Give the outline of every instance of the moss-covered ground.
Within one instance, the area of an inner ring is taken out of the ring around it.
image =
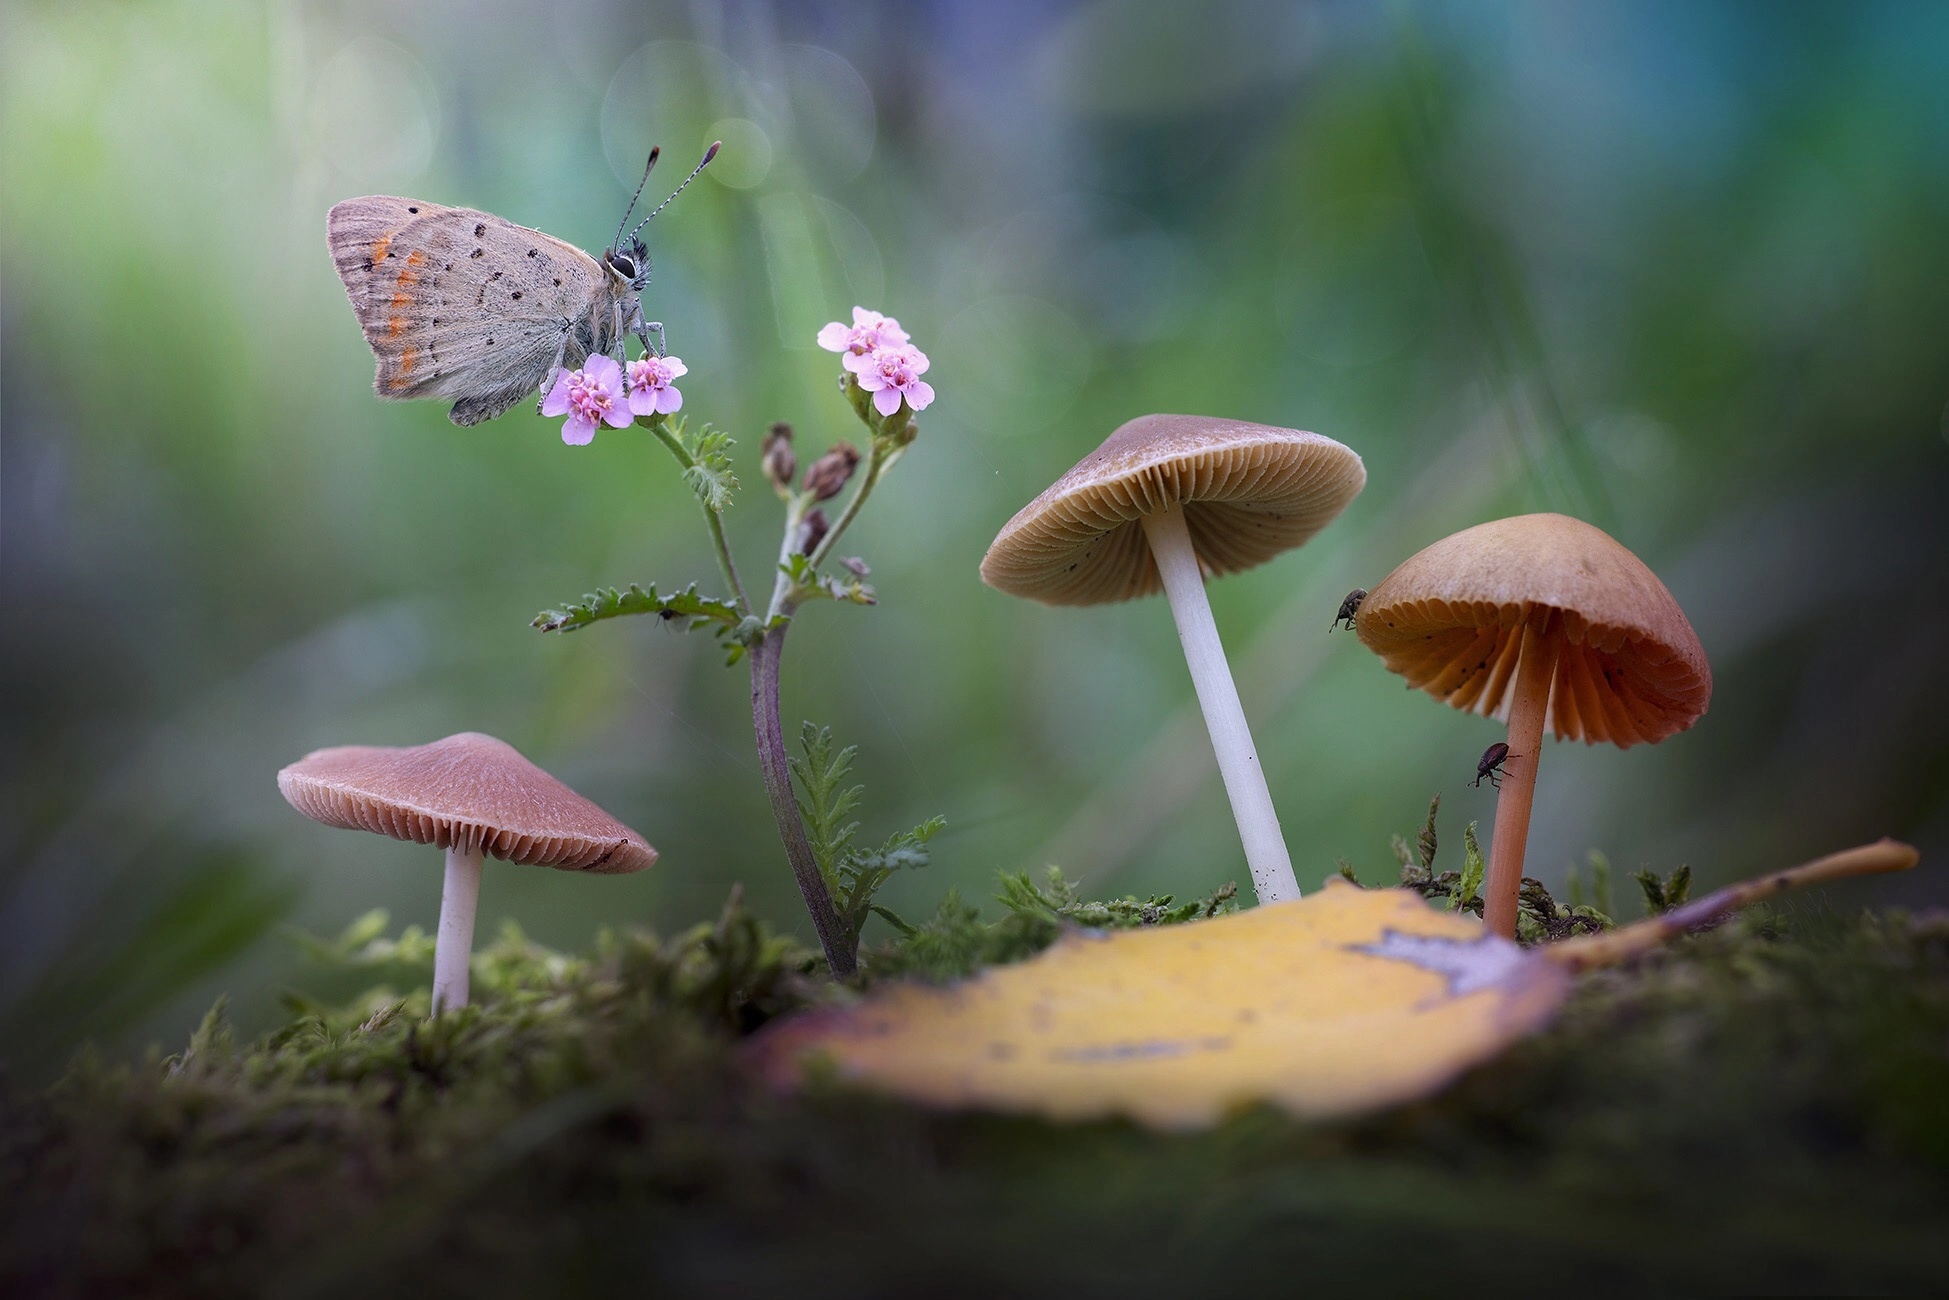
[[[1555,1026],[1429,1101],[1351,1122],[1312,1125],[1256,1110],[1203,1134],[1163,1136],[1115,1122],[1058,1128],[1022,1118],[930,1113],[836,1088],[789,1100],[764,1093],[738,1068],[739,1041],[770,1018],[824,995],[801,950],[772,936],[732,904],[717,923],[673,939],[608,935],[586,957],[561,957],[506,934],[477,961],[476,1007],[428,1022],[423,994],[348,993],[342,1010],[298,1002],[291,1023],[256,1043],[236,1042],[216,1011],[180,1054],[128,1066],[85,1058],[53,1089],[5,1102],[0,1291],[40,1295],[338,1296],[1203,1294],[1276,1282],[1285,1291],[1821,1292],[1949,1290],[1949,916],[1835,916],[1803,901],[1693,937],[1626,968],[1587,975]],[[1032,952],[1061,922],[1032,904],[987,927],[950,908],[879,966],[937,972]],[[424,938],[382,939],[371,921],[327,949],[340,981],[415,980]],[[1184,909],[1140,903],[1091,915],[1099,924],[1188,920],[1227,904],[1218,897]]]

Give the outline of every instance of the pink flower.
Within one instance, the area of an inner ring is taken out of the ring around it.
[[[910,336],[900,326],[898,320],[858,306],[853,309],[853,325],[849,327],[836,321],[827,324],[818,332],[817,344],[825,350],[859,356],[887,347],[907,344]]]
[[[675,379],[687,373],[687,366],[675,356],[646,355],[628,366],[629,410],[637,415],[670,414],[680,409],[683,401],[681,393],[671,385]]]
[[[934,400],[934,389],[918,377],[929,368],[929,358],[918,349],[907,343],[879,349],[856,360],[849,356],[843,364],[855,375],[861,388],[874,395],[874,406],[882,417],[891,417],[899,410],[903,397],[915,413],[924,409]]]
[[[560,371],[552,388],[542,402],[541,413],[546,416],[568,415],[562,431],[563,441],[570,445],[587,445],[592,441],[598,422],[621,428],[632,423],[633,417],[625,401],[622,370],[612,358],[598,353],[586,359],[581,370]]]

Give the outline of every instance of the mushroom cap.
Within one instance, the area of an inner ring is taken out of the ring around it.
[[[658,852],[637,833],[530,762],[505,741],[471,731],[419,746],[402,748],[351,746],[317,750],[278,772],[279,789],[292,806],[311,819],[330,826],[370,831],[417,843],[469,848],[512,862],[616,875],[643,870],[656,862]]]
[[[1057,606],[1108,603],[1159,592],[1162,584],[1140,517],[1179,504],[1204,573],[1214,576],[1248,569],[1306,542],[1339,514],[1365,484],[1365,469],[1358,454],[1331,439],[1309,432],[1199,416],[1157,414],[1130,420],[1008,522],[980,564],[983,581],[999,590]]]
[[[1629,745],[1659,740],[1691,726],[1706,710],[1712,686],[1709,664],[1697,636],[1668,589],[1638,558],[1600,529],[1577,519],[1546,512],[1494,521],[1453,534],[1410,557],[1368,594],[1355,619],[1358,637],[1409,683],[1454,706],[1506,721],[1525,623],[1540,611],[1558,644],[1547,722],[1558,738]]]

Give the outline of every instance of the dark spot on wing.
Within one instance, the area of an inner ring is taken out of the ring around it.
[[[484,255],[484,250],[481,248],[476,248],[470,255],[471,258],[478,259]]]
[[[538,256],[538,250],[532,248],[528,250],[527,255],[530,258],[534,258]]]
[[[369,256],[363,260],[362,269],[370,273],[374,268],[374,262]]]
[[[452,270],[452,264],[449,262],[444,265],[443,270],[449,272]]]
[[[514,300],[520,300],[524,294],[519,290],[512,291],[511,298]]]
[[[485,339],[485,346],[493,346],[495,341],[491,336]]]
[[[420,209],[416,206],[409,206],[408,210],[410,214],[417,214]]]
[[[562,283],[561,277],[555,277],[552,283],[556,286],[560,286]]]
[[[474,229],[475,238],[480,238],[484,236],[485,228],[484,223],[477,223]]]
[[[497,281],[503,276],[503,272],[497,270],[490,275],[490,283]]]

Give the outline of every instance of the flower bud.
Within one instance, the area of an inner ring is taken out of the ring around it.
[[[762,445],[762,467],[767,480],[780,490],[786,490],[797,471],[797,460],[792,444],[794,433],[790,424],[782,421],[771,425]]]
[[[810,556],[829,531],[829,522],[823,510],[814,507],[803,517],[797,550],[801,554]]]
[[[853,474],[860,459],[860,452],[848,442],[837,442],[807,470],[803,482],[804,489],[820,501],[830,500],[841,492]]]

